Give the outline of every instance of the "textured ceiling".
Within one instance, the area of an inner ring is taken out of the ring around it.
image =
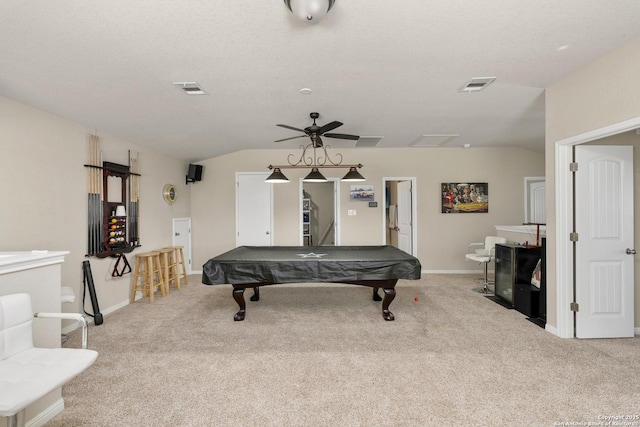
[[[480,3],[460,0],[408,0],[402,1],[338,0],[325,19],[313,25],[297,20],[280,0],[135,0],[89,0],[47,1],[1,0],[0,5],[0,95],[84,124],[95,130],[193,162],[241,149],[298,147],[300,139],[277,144],[272,141],[297,135],[295,131],[274,126],[279,122],[300,128],[310,125],[309,112],[320,112],[319,125],[335,120],[345,123],[333,132],[382,137],[378,147],[406,147],[431,139],[422,135],[460,135],[443,139],[443,146],[511,146],[544,151],[544,88],[640,35],[640,3],[636,0],[491,0]],[[462,93],[458,90],[473,77],[496,77],[495,82],[479,93]],[[172,82],[197,81],[209,96],[185,96]],[[330,140],[334,147],[351,147],[354,141]],[[304,86],[313,90],[308,96],[298,92]]]

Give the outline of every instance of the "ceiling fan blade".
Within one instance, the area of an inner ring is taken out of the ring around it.
[[[360,136],[347,134],[332,133],[324,134],[325,138],[326,137],[341,139],[354,140],[358,140]]]
[[[327,124],[319,128],[317,131],[318,134],[321,135],[325,132],[330,131],[338,127],[343,125],[344,124],[338,121],[334,121],[332,122]]]
[[[278,124],[275,126],[277,126],[293,130],[301,132],[306,133],[306,131],[302,129],[296,128],[288,125],[282,124]]]
[[[273,142],[281,142],[285,141],[299,138],[304,137],[309,137],[306,135],[298,135],[300,136],[296,136],[282,139],[276,140]]]

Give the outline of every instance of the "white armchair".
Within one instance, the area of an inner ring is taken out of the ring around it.
[[[488,279],[488,267],[489,263],[495,260],[495,244],[500,243],[506,243],[506,238],[495,236],[485,236],[485,243],[471,243],[467,254],[466,255],[466,260],[482,263],[484,268],[484,274],[482,280],[483,288],[480,290],[485,293],[489,292],[488,284],[494,283]]]
[[[98,354],[95,350],[87,350],[87,321],[80,313],[33,313],[30,294],[21,293],[0,296],[0,416],[8,417],[7,427],[15,427],[24,425],[24,410],[32,403],[68,382],[93,364]],[[37,348],[33,346],[32,325],[34,317],[40,318],[73,319],[82,323],[82,349],[56,348]]]

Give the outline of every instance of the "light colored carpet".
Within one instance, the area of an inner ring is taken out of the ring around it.
[[[247,316],[245,322],[233,322],[237,306],[231,295],[231,286],[203,286],[198,276],[190,276],[190,284],[151,305],[146,298],[105,317],[104,325],[90,328],[89,346],[100,353],[94,366],[63,388],[66,409],[46,426],[500,426],[504,425],[553,426],[555,422],[598,422],[600,416],[640,414],[640,338],[599,340],[560,339],[533,324],[515,310],[509,310],[471,290],[478,287],[470,275],[426,275],[419,281],[399,281],[396,300],[389,306],[396,316],[395,322],[383,321],[379,302],[372,301],[370,288],[351,286],[328,287],[317,284],[262,287],[261,302],[251,302],[247,291]],[[75,331],[66,346],[78,346],[79,334]]]

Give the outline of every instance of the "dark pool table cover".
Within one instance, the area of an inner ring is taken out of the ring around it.
[[[207,285],[226,284],[279,283],[336,282],[364,280],[378,280],[401,279],[415,280],[420,279],[421,265],[418,259],[395,247],[389,246],[276,246],[267,247],[253,246],[241,246],[208,260],[203,266],[202,282]]]

